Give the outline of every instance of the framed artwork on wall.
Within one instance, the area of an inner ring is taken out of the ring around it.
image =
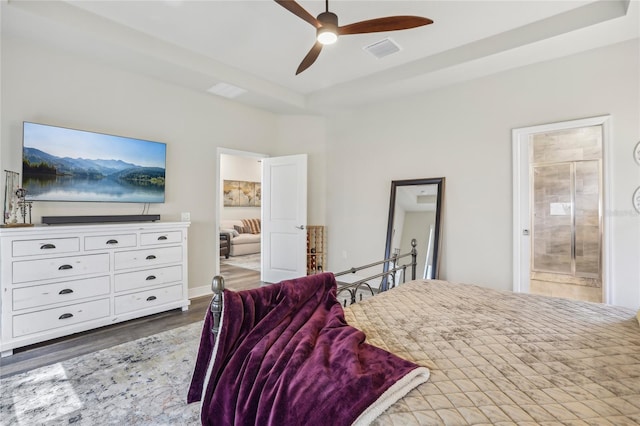
[[[234,180],[223,180],[223,205],[226,207],[261,207],[261,183],[259,182],[242,181]]]

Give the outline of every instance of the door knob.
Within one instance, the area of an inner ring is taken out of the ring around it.
[[[297,229],[304,230],[305,228],[305,226],[303,225],[299,225],[301,226],[296,226]]]

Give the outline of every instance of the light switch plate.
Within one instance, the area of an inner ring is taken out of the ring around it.
[[[190,212],[182,212],[181,215],[181,221],[186,222],[190,221]]]

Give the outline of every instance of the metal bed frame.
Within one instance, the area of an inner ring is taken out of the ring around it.
[[[400,254],[398,249],[390,258],[358,267],[353,267],[348,270],[340,272],[334,274],[338,283],[337,293],[348,292],[350,297],[350,304],[356,303],[358,290],[365,288],[369,290],[373,297],[376,293],[367,281],[379,278],[382,278],[377,292],[384,292],[396,286],[396,272],[402,271],[402,283],[406,282],[406,271],[409,266],[411,269],[411,279],[416,280],[417,251],[416,248],[417,243],[415,239],[411,239],[412,250],[408,253]],[[223,306],[224,277],[218,275],[213,278],[211,286],[213,294],[212,300],[210,304],[210,308],[213,318],[213,322],[211,332],[216,336],[219,330]],[[373,267],[379,265],[390,266],[384,272],[363,278],[351,283],[340,282],[337,277],[353,274],[359,271]],[[398,260],[411,256],[411,263],[401,265]],[[362,294],[360,294],[360,300],[362,300]]]
[[[398,248],[391,257],[383,260],[358,267],[353,267],[348,270],[340,272],[334,274],[338,283],[338,294],[345,291],[349,292],[350,298],[350,304],[356,303],[358,290],[364,287],[370,291],[372,296],[375,296],[375,291],[367,281],[382,278],[378,288],[378,292],[386,291],[396,286],[396,272],[402,271],[402,283],[406,282],[406,269],[411,266],[411,279],[416,280],[417,251],[416,248],[417,243],[415,238],[411,242],[412,250],[408,253],[400,254]],[[359,271],[373,267],[381,264],[390,266],[381,273],[368,276],[351,283],[341,283],[338,277],[350,274],[354,274]],[[399,259],[411,256],[411,263],[402,265],[399,264]],[[362,293],[360,293],[360,300],[362,300]]]

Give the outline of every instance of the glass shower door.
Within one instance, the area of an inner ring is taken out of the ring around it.
[[[537,135],[533,137],[531,147],[532,151],[531,178],[532,215],[530,289],[534,293],[599,302],[602,302],[602,214],[601,171],[601,126],[594,126]]]

